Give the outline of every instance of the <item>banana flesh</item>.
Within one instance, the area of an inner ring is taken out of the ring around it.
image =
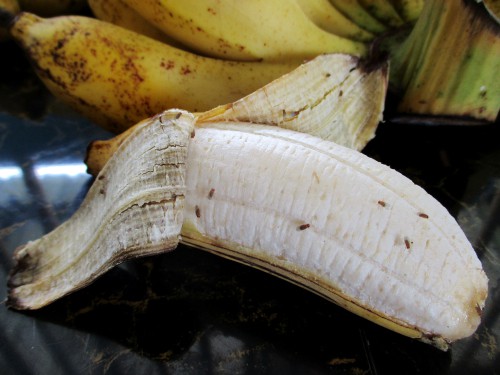
[[[39,240],[28,244],[16,252],[17,265],[10,279],[9,304],[20,309],[38,308],[90,282],[98,275],[121,260],[173,248],[181,234],[181,241],[264,270],[307,288],[353,312],[395,331],[446,349],[449,343],[472,334],[478,326],[487,291],[487,280],[477,256],[456,222],[438,202],[402,175],[358,152],[312,136],[273,126],[226,122],[201,124],[192,132],[196,116],[172,109],[146,121],[123,142],[98,176],[87,198],[78,211],[69,221]]]
[[[297,67],[302,61],[274,63],[270,62],[235,62],[202,57],[168,45],[109,23],[86,17],[68,16],[44,19],[29,13],[20,13],[10,32],[24,49],[31,60],[38,75],[52,93],[101,126],[116,133],[122,132],[139,121],[162,111],[166,108],[180,108],[194,112],[208,110],[220,104],[232,102],[252,92]]]

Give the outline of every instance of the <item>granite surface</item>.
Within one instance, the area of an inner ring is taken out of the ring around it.
[[[413,124],[384,122],[364,152],[403,173],[439,200],[457,220],[476,250],[490,280],[490,289],[482,324],[474,335],[455,344],[446,352],[395,334],[351,314],[318,296],[265,273],[196,249],[181,246],[173,252],[127,262],[113,269],[88,287],[35,312],[20,312],[8,309],[5,303],[0,304],[0,368],[2,374],[363,374],[500,374],[498,342],[500,335],[500,154],[498,125],[468,126],[427,126],[417,122]],[[1,44],[0,80],[0,300],[5,301],[7,291],[6,282],[15,248],[46,233],[65,220],[77,209],[92,181],[83,164],[87,144],[92,140],[108,138],[110,134],[100,129],[53,98],[40,83],[15,45]]]

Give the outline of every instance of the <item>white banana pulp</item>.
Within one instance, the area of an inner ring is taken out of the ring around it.
[[[438,347],[446,348],[447,343],[472,334],[478,326],[487,288],[487,280],[477,256],[457,223],[439,203],[422,189],[397,172],[360,153],[311,136],[274,127],[236,123],[221,123],[198,128],[188,150],[186,204],[182,240],[237,260],[259,267],[302,285],[379,324],[431,342]]]

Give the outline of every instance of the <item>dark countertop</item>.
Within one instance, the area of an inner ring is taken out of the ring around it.
[[[500,374],[498,342],[500,338],[500,210],[500,130],[498,126],[433,126],[384,123],[364,152],[403,173],[443,203],[456,218],[478,253],[490,281],[490,289],[482,325],[474,335],[457,343],[446,353],[429,346],[395,334],[348,313],[324,299],[270,275],[199,250],[181,246],[173,252],[127,262],[113,269],[90,286],[40,310],[28,313],[9,310],[3,302],[0,306],[0,371],[4,374],[309,374]],[[6,282],[14,249],[26,242],[37,238],[68,218],[78,207],[91,182],[83,163],[87,143],[111,136],[54,99],[39,82],[16,46],[7,43],[0,46],[2,58],[0,64],[0,300],[6,300]]]

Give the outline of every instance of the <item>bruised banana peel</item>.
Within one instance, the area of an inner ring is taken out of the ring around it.
[[[342,54],[325,54],[312,59],[250,94],[234,102],[219,106],[211,110],[196,114],[198,123],[228,121],[272,125],[313,135],[361,151],[374,136],[378,125],[382,119],[388,82],[388,67],[385,61],[368,64],[353,56]],[[88,149],[86,163],[90,174],[97,175],[111,155],[131,132],[130,129],[109,140],[94,141]]]
[[[171,109],[141,124],[121,144],[100,173],[81,207],[69,221],[47,235],[15,252],[16,265],[10,279],[9,304],[18,310],[39,308],[87,284],[119,261],[134,256],[147,255],[175,247],[180,234],[181,241],[264,270],[300,285],[371,321],[407,336],[427,342],[445,350],[451,342],[472,334],[479,324],[487,292],[487,278],[472,247],[456,222],[440,204],[422,189],[397,172],[356,151],[313,136],[273,126],[228,122],[199,124],[192,133],[196,119],[192,114]]]

